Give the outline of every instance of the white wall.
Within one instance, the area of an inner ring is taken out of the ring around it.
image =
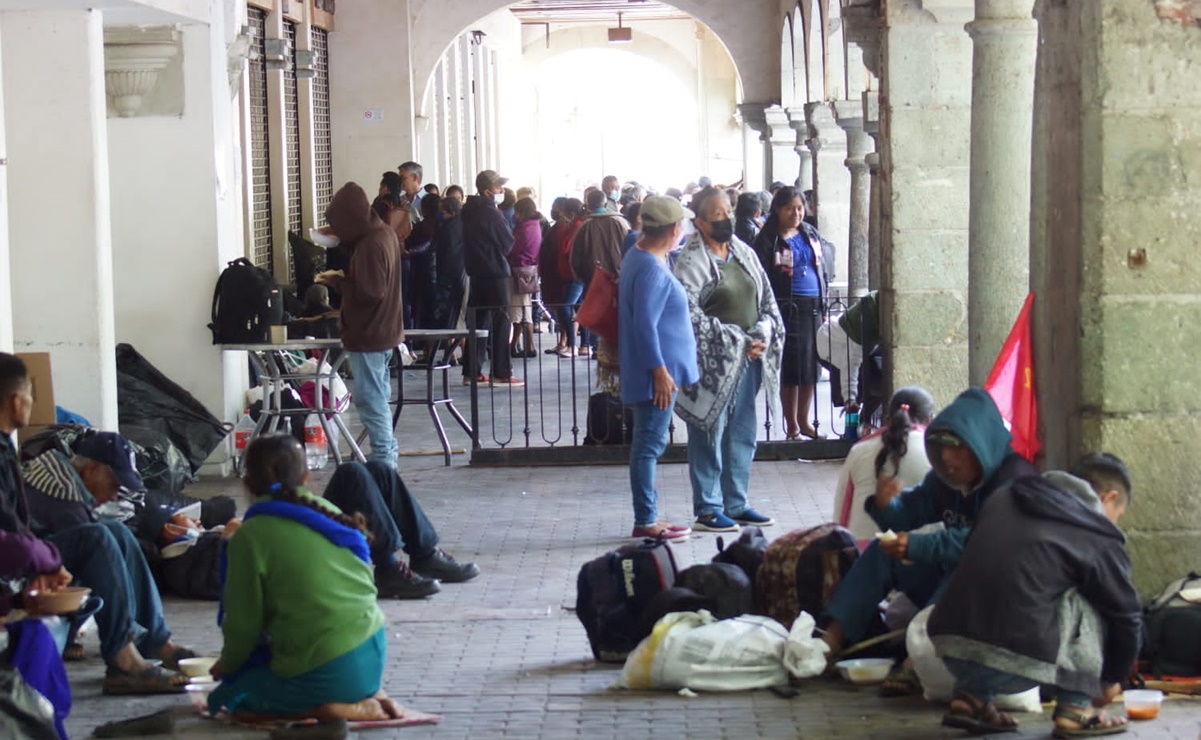
[[[4,123],[4,108],[2,74],[0,74],[0,160],[5,164],[0,164],[0,265],[5,269],[0,276],[0,351],[12,352],[14,345],[12,310],[12,298],[8,216],[8,181],[7,150]],[[0,47],[0,73],[2,73],[2,61],[3,51]],[[3,16],[0,14],[0,28],[3,24]],[[2,39],[2,30],[0,30],[0,39]]]
[[[232,420],[241,409],[241,395],[246,382],[245,359],[241,354],[225,357],[213,344],[208,324],[214,283],[226,262],[243,255],[239,149],[234,108],[225,68],[226,17],[220,13],[209,27],[196,25],[183,27],[183,117],[157,116],[109,119],[108,140],[111,174],[115,276],[116,333],[118,341],[132,344],[164,373],[192,393],[217,417]]]
[[[56,402],[83,415],[102,428],[116,429],[117,420],[112,277],[113,272],[109,211],[102,25],[100,11],[74,10],[5,13],[1,16],[5,117],[11,187],[9,195],[14,347],[19,351],[51,351],[53,366]]]

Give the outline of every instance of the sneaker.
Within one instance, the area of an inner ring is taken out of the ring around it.
[[[435,549],[430,556],[420,561],[411,562],[412,569],[422,576],[448,583],[461,583],[472,579],[480,575],[480,570],[475,563],[460,564],[451,555],[440,549]]]
[[[739,531],[738,524],[723,513],[719,512],[710,514],[698,516],[693,525],[694,529],[699,531],[718,532],[735,532]]]
[[[494,387],[521,387],[525,386],[525,382],[517,377],[503,378],[499,378],[493,377],[490,384]]]
[[[402,562],[395,565],[377,568],[375,572],[375,580],[379,598],[390,599],[421,599],[438,593],[441,589],[437,580],[424,577],[412,571],[408,566]]]
[[[745,511],[732,517],[734,521],[741,525],[765,527],[775,524],[775,520],[748,507]]]
[[[691,529],[686,527],[682,528],[664,523],[656,523],[655,525],[634,527],[631,537],[637,539],[649,538],[652,539],[660,539],[666,541],[677,541],[685,539],[691,534]]]
[[[477,384],[482,385],[486,385],[490,383],[490,379],[489,376],[481,374],[476,379]],[[471,386],[472,379],[468,376],[463,376],[462,385],[467,386]]]

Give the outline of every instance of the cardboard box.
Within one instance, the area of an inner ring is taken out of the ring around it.
[[[45,352],[37,353],[19,353],[15,354],[25,363],[32,384],[33,406],[29,422],[30,427],[38,426],[42,427],[55,424],[57,420],[52,375],[50,354]]]

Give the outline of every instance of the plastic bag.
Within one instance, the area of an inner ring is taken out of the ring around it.
[[[927,622],[934,607],[930,606],[920,611],[910,623],[906,635],[906,647],[922,685],[925,700],[938,703],[949,703],[953,694],[955,679],[937,653],[927,631]],[[997,695],[993,702],[1004,711],[1037,713],[1042,711],[1038,686],[1027,691],[1011,695]]]
[[[7,738],[20,738],[30,740],[59,740],[59,735],[55,725],[54,707],[45,697],[28,685],[15,669],[7,665],[0,665],[0,736]]]
[[[191,394],[165,376],[128,344],[118,344],[116,349],[118,384],[118,402],[119,422],[123,435],[127,427],[139,427],[156,431],[163,435],[182,453],[193,473],[197,472],[211,453],[220,445],[232,428],[219,421]]]
[[[325,408],[336,408],[339,412],[343,411],[350,405],[351,395],[348,388],[340,376],[328,377],[332,372],[330,365],[326,362],[321,362],[320,373],[325,376],[321,381],[322,391],[322,403]],[[316,382],[311,380],[303,382],[298,389],[301,400],[310,408],[316,408]],[[310,358],[296,366],[295,373],[312,375],[318,372],[317,359]]]
[[[798,619],[790,635],[777,620],[766,617],[749,615],[718,621],[706,609],[695,612],[678,612],[669,614],[657,623],[651,634],[628,657],[621,675],[613,684],[614,688],[716,691],[735,691],[786,685],[790,674],[800,677],[816,675],[825,669],[824,643],[812,638],[813,618],[804,613]]]

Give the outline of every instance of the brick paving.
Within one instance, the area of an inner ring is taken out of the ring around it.
[[[573,606],[578,565],[624,542],[632,521],[623,467],[481,469],[460,465],[444,469],[440,457],[402,458],[405,477],[440,530],[444,546],[457,557],[478,561],[484,574],[472,583],[445,586],[443,593],[423,602],[381,602],[388,619],[389,657],[385,688],[397,700],[416,709],[445,715],[441,725],[362,733],[367,738],[622,738],[934,738],[963,736],[938,726],[942,709],[915,699],[880,699],[875,692],[824,679],[804,682],[797,697],[787,701],[765,691],[702,695],[688,699],[669,693],[607,691],[619,668],[592,661],[583,629],[567,606]],[[190,712],[187,697],[108,698],[100,695],[101,664],[91,635],[88,661],[70,666],[76,704],[67,726],[72,737],[86,737],[102,721],[174,707],[180,711],[177,737],[262,738],[267,735],[203,721]],[[771,535],[830,519],[837,463],[756,463],[753,505],[779,519]],[[165,605],[169,621],[180,642],[215,655],[220,645],[213,603],[171,600]],[[1171,699],[1157,720],[1136,726],[1126,737],[1195,739],[1201,736],[1201,701]],[[674,465],[660,468],[664,515],[685,522],[690,512],[686,466]],[[715,535],[699,535],[675,547],[681,565],[708,560],[715,549]],[[1049,736],[1049,714],[1022,716],[1026,736]],[[206,481],[189,490],[200,495],[237,491],[234,481]]]

